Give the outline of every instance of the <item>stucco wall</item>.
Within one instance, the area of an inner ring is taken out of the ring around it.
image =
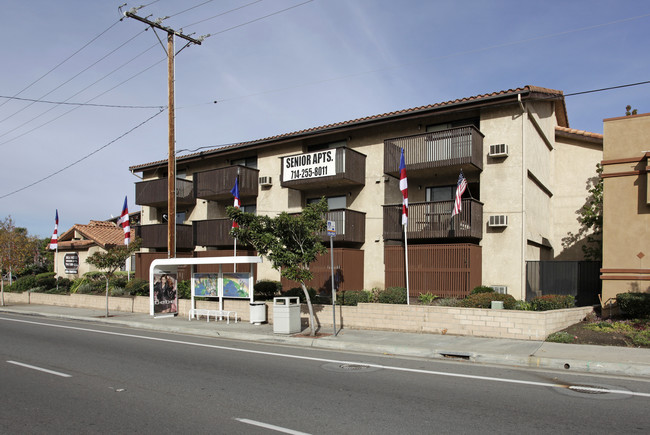
[[[615,297],[617,293],[632,291],[650,292],[650,250],[648,240],[650,232],[650,202],[648,196],[648,180],[649,174],[646,169],[649,164],[645,153],[650,151],[650,114],[641,114],[636,116],[608,119],[604,121],[604,154],[603,249],[603,302]]]

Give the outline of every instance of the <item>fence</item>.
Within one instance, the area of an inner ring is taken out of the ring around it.
[[[601,262],[577,261],[526,261],[526,300],[529,301],[536,297],[549,294],[570,295],[576,297],[576,306],[587,306],[599,303],[598,296],[601,292],[602,285],[599,275]]]

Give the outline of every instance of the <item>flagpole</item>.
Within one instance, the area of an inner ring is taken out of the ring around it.
[[[236,257],[237,238],[235,236],[234,241],[234,257]],[[234,272],[236,273],[236,263],[233,263]]]
[[[407,231],[407,224],[403,225],[404,230],[405,252],[405,259],[406,279],[407,301],[407,305],[410,305],[410,292],[409,283],[408,262],[408,252]]]

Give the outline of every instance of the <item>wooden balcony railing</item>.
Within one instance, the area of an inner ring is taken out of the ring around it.
[[[142,239],[142,248],[159,249],[167,249],[167,239],[168,227],[167,223],[159,224],[139,225],[134,227],[135,235]],[[193,250],[194,246],[192,238],[192,226],[177,224],[175,233],[176,235],[176,250]]]
[[[242,166],[231,166],[222,168],[199,172],[195,173],[193,177],[194,181],[194,191],[197,198],[209,200],[221,200],[233,198],[231,191],[234,186],[239,170],[239,186],[240,198],[251,197],[257,197],[258,193],[258,178],[259,170]]]
[[[330,220],[335,222],[336,230],[336,235],[333,241],[336,242],[361,243],[365,243],[365,213],[346,209],[339,209],[335,210],[331,210],[326,213],[326,220]],[[324,240],[329,240],[326,230],[322,235]]]
[[[168,178],[159,179],[144,181],[136,183],[136,194],[135,201],[137,205],[141,205],[155,207],[162,207],[167,205],[168,201]],[[193,185],[192,181],[178,178],[176,180],[176,202],[177,206],[189,206],[194,205],[195,201],[193,190]]]
[[[454,206],[454,201],[410,203],[407,230],[408,239],[430,239],[465,238],[482,239],[483,213],[483,203],[473,199],[462,199],[462,212],[452,218],[451,214]],[[385,205],[383,213],[383,235],[385,240],[403,240],[403,231],[401,222],[402,204],[397,205]]]
[[[407,172],[437,168],[470,164],[481,170],[483,166],[483,134],[471,125],[442,131],[388,139],[384,140],[384,173],[399,177],[400,150],[405,149],[405,160]]]
[[[218,219],[214,219],[195,221],[192,222],[193,232],[193,238],[195,246],[226,247],[232,247],[234,240],[229,233],[232,228],[232,220],[225,218]]]
[[[365,155],[351,149],[344,147],[282,158],[281,186],[299,190],[307,190],[324,187],[365,185],[366,159]],[[333,165],[328,163],[327,159],[334,159]],[[323,164],[315,164],[314,161],[318,161]],[[323,154],[327,157],[323,160]]]

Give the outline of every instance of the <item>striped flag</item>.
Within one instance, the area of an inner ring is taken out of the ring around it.
[[[127,202],[127,198],[125,195],[125,198],[122,212],[120,217],[117,221],[118,225],[121,225],[124,231],[124,244],[127,245],[130,243],[130,222],[128,209]]]
[[[452,217],[458,214],[462,211],[462,204],[461,199],[463,194],[467,187],[467,182],[461,170],[458,180],[457,185],[455,196],[454,208],[452,212]]]
[[[58,246],[58,226],[59,220],[58,213],[58,209],[56,209],[55,222],[55,228],[49,245],[49,249],[52,250],[57,250]]]
[[[235,184],[231,192],[234,197],[234,207],[238,209],[240,208],[239,191],[238,182],[238,178],[237,176],[235,183]],[[238,224],[234,221],[233,220],[232,228],[239,228]]]
[[[402,193],[403,198],[402,217],[402,225],[407,225],[408,217],[408,194],[407,181],[404,151],[405,150],[401,149],[400,166],[399,165],[400,179],[399,185]]]

